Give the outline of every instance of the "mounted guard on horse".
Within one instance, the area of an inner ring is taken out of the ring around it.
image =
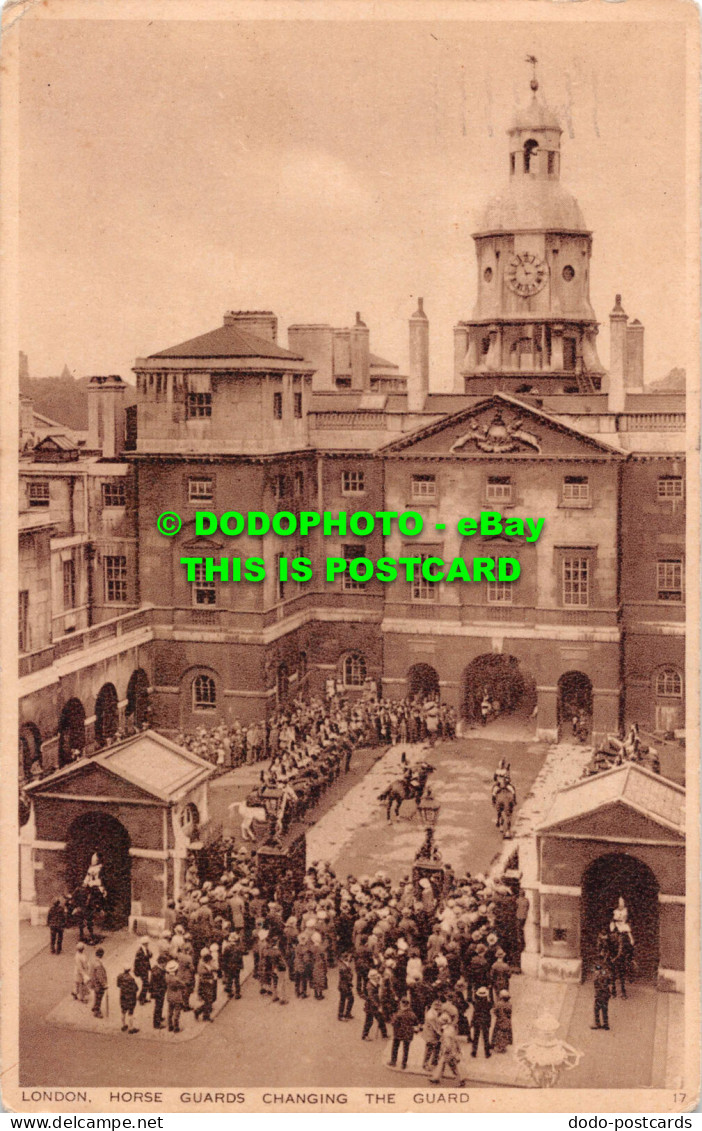
[[[517,803],[517,797],[515,788],[511,781],[510,772],[510,764],[503,756],[494,773],[491,800],[496,812],[495,823],[502,833],[504,839],[510,839],[512,835],[512,815]]]
[[[396,779],[380,794],[378,800],[386,802],[386,812],[387,822],[391,821],[393,803],[395,807],[395,816],[398,817],[401,804],[406,800],[414,800],[418,807],[423,797],[429,775],[434,772],[435,767],[426,761],[422,761],[414,766],[407,764],[403,753],[403,763],[404,767],[401,778]]]

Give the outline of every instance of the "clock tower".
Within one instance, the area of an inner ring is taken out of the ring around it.
[[[480,394],[500,388],[507,392],[582,393],[598,392],[605,372],[596,349],[597,322],[589,299],[589,278],[592,238],[576,200],[561,184],[561,126],[556,116],[538,96],[539,85],[535,75],[531,82],[532,98],[527,108],[517,113],[509,130],[509,178],[505,188],[488,203],[475,236],[478,294],[472,318],[455,327],[455,391]]]

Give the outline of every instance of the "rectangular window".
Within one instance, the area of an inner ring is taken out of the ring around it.
[[[358,470],[344,470],[342,473],[342,493],[346,495],[364,493],[365,487],[364,471]]]
[[[506,503],[512,502],[512,484],[510,476],[488,476],[486,487],[486,498],[487,502]]]
[[[304,494],[304,475],[302,471],[299,470],[294,472],[294,490],[295,496],[300,497]]]
[[[121,555],[108,555],[104,557],[105,599],[107,603],[123,603],[127,601],[127,570],[126,557]]]
[[[413,502],[430,502],[435,500],[437,495],[436,477],[432,475],[413,475],[411,481],[411,497]]]
[[[273,418],[277,420],[282,420],[283,412],[283,399],[282,392],[274,392],[273,397]]]
[[[193,477],[188,479],[188,501],[196,503],[212,501],[214,496],[213,487],[213,480],[210,478]]]
[[[487,581],[487,600],[488,604],[512,604],[513,584],[508,582],[493,581]]]
[[[343,546],[343,556],[345,561],[349,562],[361,557],[365,557],[365,550],[363,544],[349,544]],[[365,588],[365,584],[354,580],[346,573],[342,576],[342,587],[344,591],[363,591]]]
[[[192,584],[192,596],[193,604],[197,606],[214,606],[216,603],[216,587],[214,579],[209,581],[206,578],[205,562],[202,562],[195,565],[195,580]]]
[[[294,410],[294,418],[301,419],[303,414],[302,410],[303,406],[302,401],[302,392],[296,392],[293,394]]]
[[[29,641],[29,625],[28,621],[29,605],[29,591],[19,591],[18,625],[19,635],[19,649],[20,653],[27,652],[30,646]]]
[[[189,393],[187,401],[187,418],[192,419],[210,417],[212,416],[212,393]]]
[[[126,484],[122,479],[114,482],[107,482],[102,484],[102,493],[103,507],[124,507],[126,504]]]
[[[286,583],[281,576],[281,565],[282,559],[287,556],[282,552],[276,554],[276,587],[277,601],[283,601],[285,598],[285,591]]]
[[[50,495],[49,482],[44,480],[37,480],[28,484],[28,501],[30,507],[49,507],[50,501]]]
[[[287,481],[285,475],[279,473],[274,480],[274,493],[277,500],[280,500],[284,498],[287,492]]]
[[[76,607],[76,589],[75,566],[75,562],[71,559],[63,562],[63,606],[65,610],[72,609]]]
[[[670,559],[657,561],[657,592],[658,600],[670,602],[681,602],[683,598],[683,564],[681,559]]]
[[[589,605],[589,588],[590,558],[581,556],[568,556],[563,559],[562,570],[563,592],[563,604],[567,607],[585,607]]]
[[[588,477],[584,476],[565,476],[563,484],[562,500],[565,506],[582,507],[590,506],[590,491]]]
[[[660,500],[677,499],[682,499],[683,495],[683,480],[681,476],[664,476],[658,478],[657,485],[657,497]]]
[[[549,151],[547,155],[547,170],[549,175],[553,174],[555,170],[555,154],[553,151]]]
[[[430,602],[436,600],[438,593],[438,585],[431,581],[426,580],[423,576],[420,564],[414,567],[414,573],[411,591],[411,597],[412,601],[421,602]],[[420,555],[422,565],[428,558],[437,555],[424,553]],[[418,556],[415,552],[412,556]]]

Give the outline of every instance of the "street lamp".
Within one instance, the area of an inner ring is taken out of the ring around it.
[[[417,807],[421,818],[425,826],[429,828],[436,827],[441,806],[434,798],[429,787],[427,788],[423,797]]]
[[[562,1071],[572,1069],[578,1064],[583,1054],[556,1036],[561,1023],[551,1014],[542,1014],[534,1024],[534,1035],[530,1041],[520,1046],[516,1051],[517,1058],[529,1071],[537,1087],[544,1088],[555,1087]]]

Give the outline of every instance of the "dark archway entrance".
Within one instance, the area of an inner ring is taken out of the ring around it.
[[[126,717],[138,732],[148,722],[149,706],[149,680],[143,669],[136,669],[131,675],[127,689]]]
[[[624,853],[614,853],[599,857],[586,869],[581,882],[581,950],[584,974],[591,973],[596,957],[596,940],[599,929],[608,929],[619,897],[624,897],[628,910],[628,918],[633,936],[637,979],[655,982],[659,963],[659,928],[658,883],[651,869],[635,857]]]
[[[481,706],[486,690],[491,700],[499,705],[499,714],[518,714],[528,718],[536,707],[537,697],[535,681],[531,675],[522,671],[518,661],[514,656],[497,653],[490,653],[476,657],[464,670],[462,678],[462,693],[461,706],[463,718],[472,722],[480,720]]]
[[[30,781],[32,777],[31,769],[37,759],[41,762],[41,734],[34,723],[26,723],[21,728],[19,734],[19,768],[21,781]]]
[[[95,738],[99,747],[104,746],[112,740],[117,732],[119,720],[118,699],[116,689],[112,683],[106,683],[101,689],[97,696],[95,708]]]
[[[410,698],[419,697],[423,699],[432,698],[438,698],[440,694],[439,677],[437,672],[431,665],[424,663],[419,663],[412,666],[407,673],[407,693]]]
[[[71,891],[82,884],[94,853],[99,853],[103,867],[103,881],[107,894],[107,905],[106,926],[112,929],[119,929],[127,924],[131,908],[131,858],[129,854],[130,840],[127,830],[116,818],[99,812],[88,812],[76,819],[70,826],[66,841],[66,879]]]
[[[562,674],[558,681],[557,712],[558,735],[559,739],[572,734],[573,719],[578,716],[586,733],[590,735],[592,728],[592,683],[587,675],[579,671],[570,671]]]
[[[85,712],[81,701],[76,698],[71,698],[64,707],[59,721],[59,766],[65,765],[73,761],[73,751],[78,751],[79,756],[83,755],[86,743],[85,728]]]

